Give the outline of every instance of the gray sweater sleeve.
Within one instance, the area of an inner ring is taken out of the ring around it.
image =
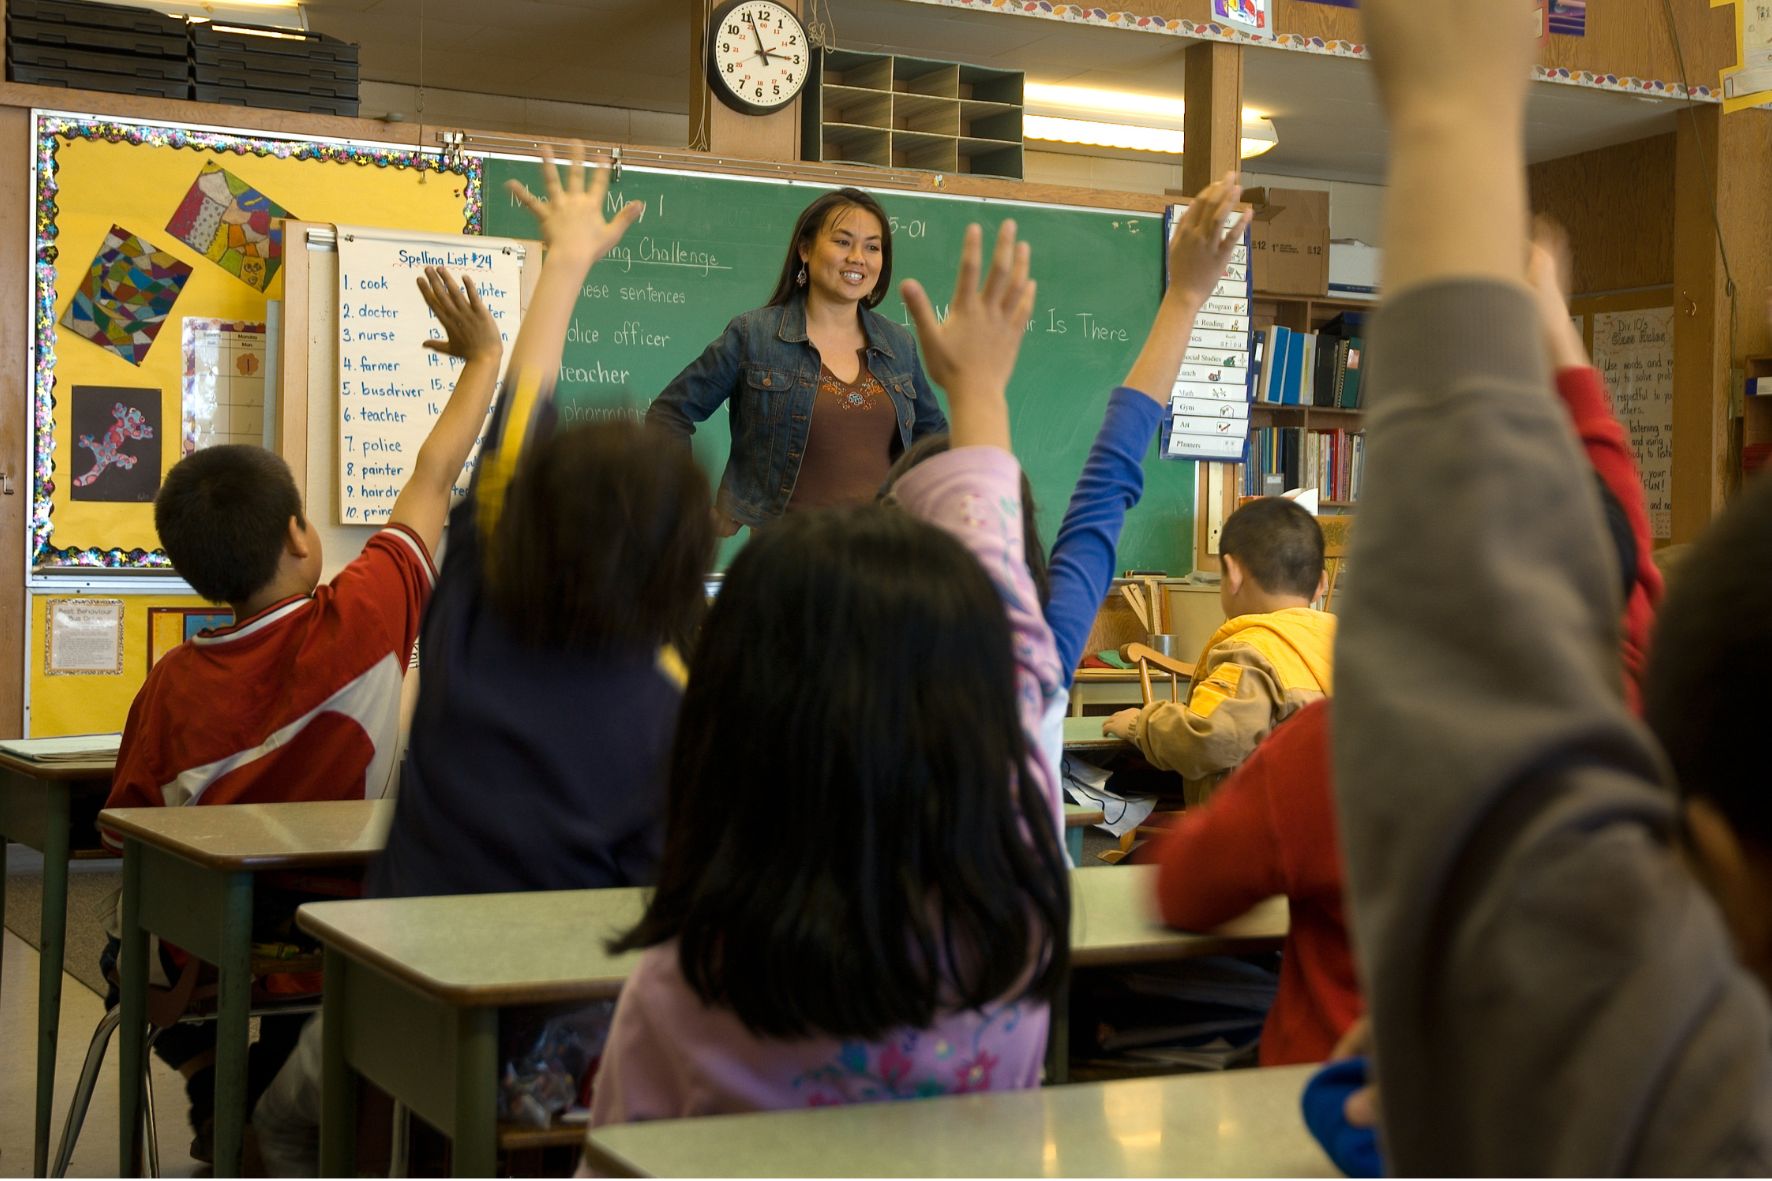
[[[1674,801],[1659,753],[1621,701],[1617,628],[1620,609],[1591,476],[1553,394],[1532,307],[1523,288],[1472,280],[1420,287],[1391,302],[1371,332],[1369,467],[1337,649],[1334,764],[1355,942],[1369,999],[1390,1174],[1724,1174],[1772,1167],[1772,1027],[1762,986],[1736,963],[1718,912],[1678,861]]]

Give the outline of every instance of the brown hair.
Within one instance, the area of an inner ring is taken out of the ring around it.
[[[879,222],[882,232],[881,266],[874,289],[861,302],[869,309],[877,307],[889,291],[892,271],[892,240],[890,219],[876,199],[864,191],[847,187],[828,192],[817,198],[804,209],[796,222],[778,281],[766,306],[785,306],[801,291],[796,278],[803,263],[798,252],[802,246],[809,247],[821,230],[838,214],[846,209],[857,208],[873,215]]]
[[[665,642],[686,645],[705,611],[704,579],[715,548],[707,479],[685,449],[634,419],[620,418],[563,428],[525,454],[509,489],[504,510],[488,548],[488,597],[512,631],[534,647],[597,650],[646,647]]]

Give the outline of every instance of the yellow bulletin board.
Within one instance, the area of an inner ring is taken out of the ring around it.
[[[160,630],[158,656],[175,640],[168,629],[169,608],[226,614],[227,608],[210,605],[193,596],[169,596],[117,592],[100,588],[78,593],[31,595],[30,642],[27,655],[30,696],[29,736],[40,737],[120,731],[147,672],[153,626]],[[122,603],[120,671],[71,675],[50,673],[49,650],[53,614],[58,605],[84,600]]]
[[[264,324],[268,301],[281,299],[281,217],[443,233],[481,232],[481,165],[475,157],[447,160],[414,149],[331,141],[316,142],[40,111],[34,113],[33,492],[30,544],[34,572],[76,574],[91,568],[171,572],[152,525],[152,492],[186,447],[186,336],[206,323],[227,329]],[[266,395],[275,398],[268,367],[260,374]],[[33,713],[49,704],[33,697]]]

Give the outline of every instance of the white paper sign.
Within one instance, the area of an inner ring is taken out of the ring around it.
[[[123,670],[123,602],[119,599],[55,599],[48,602],[49,625],[46,632],[45,675],[120,675]]]
[[[1653,538],[1664,539],[1671,536],[1671,493],[1673,369],[1672,308],[1594,314],[1593,359],[1608,388],[1616,416],[1625,427],[1643,483]]]
[[[442,267],[455,277],[471,276],[501,331],[508,356],[521,314],[521,243],[499,238],[426,236],[339,225],[337,232],[339,264],[339,364],[337,506],[339,524],[383,524],[408,477],[417,454],[449,398],[461,366],[459,360],[422,347],[425,339],[442,339],[446,334],[427,306],[415,282],[427,266]],[[482,440],[477,440],[454,490],[457,498],[464,495]]]

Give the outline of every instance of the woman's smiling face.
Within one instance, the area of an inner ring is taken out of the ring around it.
[[[884,228],[872,213],[854,206],[842,206],[832,211],[810,244],[801,247],[800,255],[807,272],[809,290],[829,300],[858,303],[873,292],[881,269],[884,245]]]

